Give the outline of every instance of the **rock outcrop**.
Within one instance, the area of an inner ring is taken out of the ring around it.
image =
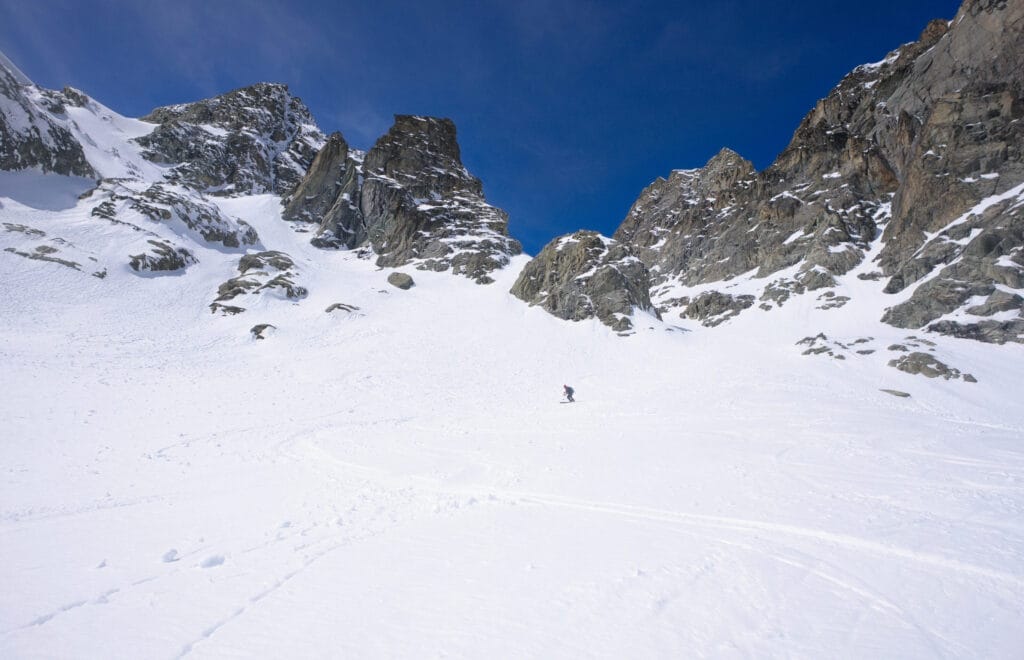
[[[387,279],[388,283],[397,288],[404,290],[410,290],[415,284],[415,283],[412,277],[405,273],[397,272],[392,272]]]
[[[962,379],[966,382],[974,383],[978,381],[971,374],[963,373],[958,369],[949,366],[929,353],[919,352],[913,352],[889,361],[888,365],[906,373],[924,376],[930,378],[940,377],[946,380],[957,379]]]
[[[245,255],[240,258],[237,268],[239,275],[224,282],[218,287],[217,296],[209,306],[212,312],[220,312],[225,315],[241,313],[246,309],[236,305],[226,305],[230,301],[234,301],[241,296],[257,296],[296,301],[305,298],[309,291],[304,287],[296,284],[298,273],[293,260],[289,255],[278,251],[265,251]]]
[[[177,234],[188,236],[200,244],[214,244],[226,249],[242,249],[259,244],[259,238],[254,228],[244,221],[225,215],[218,207],[191,191],[171,184],[126,180],[106,180],[92,192],[88,200],[98,202],[92,209],[91,215],[142,231],[143,220],[169,225]]]
[[[166,241],[150,239],[148,249],[142,253],[130,256],[128,265],[136,272],[147,272],[161,274],[174,273],[185,269],[189,266],[199,262],[194,255],[185,248],[173,245]]]
[[[616,331],[627,332],[634,326],[631,319],[636,309],[657,315],[649,296],[649,275],[646,267],[628,246],[591,231],[579,231],[556,239],[543,248],[539,255],[526,265],[511,290],[512,294],[531,305],[539,305],[552,314],[563,319],[577,321],[595,317]]]
[[[339,134],[332,134],[304,179],[285,204],[284,217],[289,220],[314,222],[319,225],[314,244],[324,247],[355,247],[368,244],[378,256],[377,263],[384,267],[412,266],[423,270],[450,271],[484,284],[493,281],[489,274],[509,263],[511,257],[521,252],[521,245],[508,235],[506,212],[486,203],[481,182],[462,165],[454,124],[448,119],[397,114],[392,128],[364,155],[351,149]]]
[[[97,174],[86,159],[81,145],[58,115],[63,114],[62,93],[42,90],[32,83],[0,52],[0,170],[20,170],[28,168],[38,168],[44,172],[95,178]]]
[[[734,317],[744,310],[752,306],[755,298],[751,295],[743,295],[735,296],[715,291],[707,291],[697,296],[690,301],[682,315],[691,319],[698,320],[707,327],[714,327]]]
[[[31,260],[55,264],[102,279],[107,276],[107,268],[96,253],[86,250],[63,238],[51,235],[38,227],[20,223],[0,222],[0,248],[5,253]]]
[[[155,109],[142,120],[158,124],[153,132],[136,140],[146,149],[145,156],[155,163],[174,166],[168,176],[170,180],[210,194],[233,195],[271,192],[281,195],[290,194],[305,174],[325,140],[307,107],[282,84],[260,83],[205,100]]]
[[[987,0],[966,0],[953,21],[933,20],[917,41],[897,49],[880,62],[857,67],[802,120],[789,145],[769,168],[759,173],[735,153],[724,149],[701,169],[676,171],[645,189],[613,237],[632,246],[651,271],[654,301],[664,310],[685,300],[685,288],[750,274],[763,279],[789,268],[793,274],[764,287],[762,308],[782,303],[788,295],[829,287],[863,261],[870,244],[881,236],[880,274],[863,278],[888,277],[884,291],[894,294],[916,287],[883,317],[897,327],[919,328],[987,341],[1023,341],[1024,312],[1013,302],[1024,284],[1024,3]]]
[[[337,132],[331,134],[316,156],[304,177],[291,195],[284,200],[283,219],[296,222],[316,223],[318,228],[312,244],[324,248],[355,248],[367,242],[368,234],[361,207],[362,162],[365,154],[357,150],[351,149],[341,134]]]

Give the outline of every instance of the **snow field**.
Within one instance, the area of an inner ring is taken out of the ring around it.
[[[0,466],[0,656],[7,657],[1015,657],[1024,646],[1024,408],[1018,390],[1024,346],[992,346],[931,336],[939,357],[980,381],[933,381],[887,368],[888,346],[913,333],[880,324],[881,284],[847,276],[835,293],[853,297],[842,309],[820,310],[812,292],[769,312],[754,308],[714,330],[679,319],[638,319],[636,335],[621,338],[597,323],[564,323],[507,295],[525,256],[485,287],[448,274],[411,271],[417,286],[404,292],[386,284],[387,273],[351,253],[318,251],[280,219],[277,197],[217,200],[224,211],[257,227],[264,246],[291,254],[309,297],[301,301],[236,299],[245,313],[225,318],[208,313],[219,283],[234,275],[238,256],[199,247],[199,264],[179,276],[139,278],[128,271],[113,234],[81,207],[43,213],[3,198],[5,220],[30,224],[101,257],[111,271],[105,279],[0,252],[0,364]],[[871,355],[803,356],[795,341],[820,332],[843,342],[870,336]],[[272,323],[279,330],[263,342],[248,335],[256,323]],[[576,387],[578,404],[558,405],[563,382]],[[339,301],[359,309],[323,312]],[[895,398],[879,388],[907,391],[911,398]]]

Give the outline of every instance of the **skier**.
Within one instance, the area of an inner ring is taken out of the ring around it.
[[[567,385],[563,385],[564,390],[564,394],[568,400],[568,402],[574,402],[573,396],[574,394],[574,389]]]

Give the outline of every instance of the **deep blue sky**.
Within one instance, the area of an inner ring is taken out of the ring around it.
[[[184,0],[141,2],[137,0],[0,0],[0,47],[32,80],[45,87],[76,86],[124,115],[139,116],[160,105],[194,100],[260,81],[284,82],[308,104],[324,131],[340,130],[353,145],[366,149],[388,129],[394,113],[448,116],[456,122],[465,165],[483,180],[488,200],[511,213],[510,230],[533,255],[552,237],[584,227],[612,234],[643,187],[673,169],[700,166],[723,146],[731,147],[764,169],[785,146],[803,115],[856,64],[879,60],[899,44],[916,39],[930,18],[952,18],[960,3],[952,0],[876,0],[770,3],[753,0],[706,2],[544,0],[453,2],[372,0],[321,2]]]

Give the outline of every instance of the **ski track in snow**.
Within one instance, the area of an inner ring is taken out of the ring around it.
[[[110,262],[104,281],[55,265],[0,255],[0,279],[8,283],[0,328],[0,657],[1012,657],[1024,646],[1024,405],[1017,394],[1024,346],[996,347],[936,337],[936,356],[978,377],[979,383],[931,381],[887,368],[887,346],[913,334],[878,323],[882,284],[843,277],[837,293],[853,298],[840,310],[817,311],[813,296],[796,296],[776,311],[753,309],[712,331],[677,319],[639,323],[637,335],[622,339],[596,323],[564,323],[505,294],[524,259],[485,288],[449,274],[411,271],[417,285],[410,292],[386,285],[387,272],[349,253],[318,251],[278,217],[279,200],[271,196],[215,200],[227,214],[251,222],[267,247],[292,255],[310,297],[302,301],[238,299],[248,309],[241,316],[215,317],[206,308],[238,258],[215,250],[196,248],[199,265],[177,277],[142,279],[129,273],[88,209],[74,207],[58,213],[5,203],[4,216],[58,236]],[[844,341],[870,335],[871,355],[844,361],[802,355],[796,340],[821,332]],[[249,336],[254,323],[273,323],[279,332],[263,342]],[[558,406],[562,383],[570,382],[580,395],[576,406]],[[358,314],[322,311],[337,302],[358,306]],[[902,400],[878,389],[906,390],[913,396]]]

